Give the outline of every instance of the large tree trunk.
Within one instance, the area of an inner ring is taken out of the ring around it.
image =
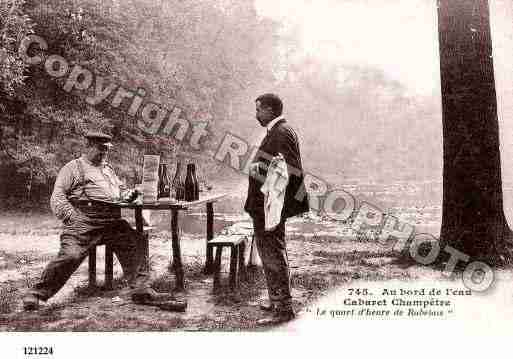
[[[507,244],[511,233],[503,212],[502,188],[496,96],[495,91],[488,0],[438,0],[439,39],[443,117],[443,213],[441,233],[441,241],[467,254],[474,260],[483,260],[492,265],[499,265],[509,258]]]

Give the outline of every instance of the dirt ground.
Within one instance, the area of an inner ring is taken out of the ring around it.
[[[98,251],[98,288],[87,287],[87,259],[59,293],[36,312],[22,312],[20,302],[21,293],[40,275],[46,263],[58,252],[60,224],[51,214],[28,214],[12,213],[1,217],[0,229],[0,331],[213,331],[265,330],[256,323],[264,315],[257,305],[267,298],[265,282],[260,267],[250,269],[247,277],[241,284],[239,291],[232,293],[226,287],[219,293],[213,294],[212,276],[202,274],[205,255],[205,217],[199,213],[190,213],[182,218],[182,253],[186,279],[186,292],[175,293],[176,297],[187,300],[188,307],[185,313],[167,312],[155,307],[132,304],[128,289],[117,279],[114,290],[103,290],[103,246]],[[294,304],[300,319],[307,306],[333,290],[361,283],[397,280],[406,282],[419,279],[436,280],[442,276],[439,270],[403,262],[387,247],[357,235],[347,226],[340,223],[309,215],[302,218],[291,219],[287,224],[287,242]],[[158,225],[151,235],[150,246],[150,259],[154,289],[163,292],[173,292],[174,275],[169,272],[170,246],[169,217],[157,218]],[[233,235],[246,235],[251,232],[248,218],[239,215],[217,214],[215,232]],[[228,258],[223,258],[223,283],[227,282]],[[115,277],[120,278],[122,273],[119,264],[115,263]]]

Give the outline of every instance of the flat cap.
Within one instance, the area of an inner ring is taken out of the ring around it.
[[[109,135],[99,131],[90,131],[85,134],[85,136],[87,139],[95,141],[108,146],[112,146],[112,136]]]

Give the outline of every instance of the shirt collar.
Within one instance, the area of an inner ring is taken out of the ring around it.
[[[102,167],[100,168],[106,167],[107,163],[106,161],[101,161],[103,162],[99,165],[96,165],[91,162],[84,153],[80,158],[87,164],[92,166],[95,167]]]
[[[267,124],[266,128],[268,133],[278,121],[284,119],[283,115],[280,115],[272,120],[272,121]]]

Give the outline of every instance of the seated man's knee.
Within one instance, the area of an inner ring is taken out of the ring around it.
[[[61,246],[60,250],[58,254],[58,259],[66,261],[80,261],[84,259],[88,254],[88,249],[86,246],[80,245],[80,240],[74,237],[70,236],[61,236]]]
[[[60,252],[58,256],[57,260],[63,262],[76,263],[80,263],[88,254],[88,252],[84,250],[72,249],[74,250],[68,250],[64,252]]]

